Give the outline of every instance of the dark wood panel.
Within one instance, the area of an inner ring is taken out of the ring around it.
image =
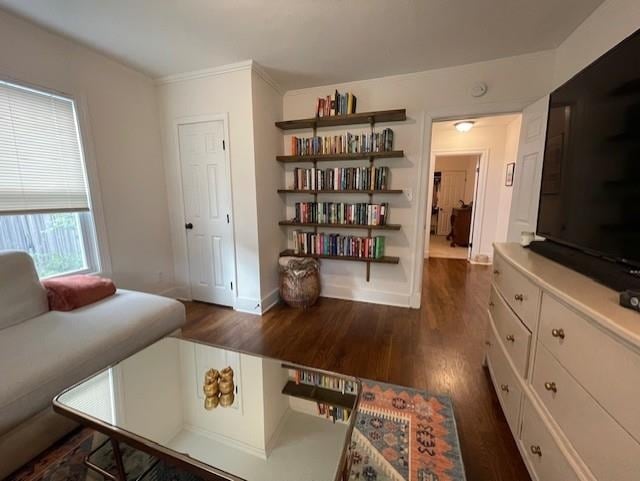
[[[372,190],[349,189],[339,190],[315,190],[293,189],[278,189],[278,193],[312,194],[399,194],[403,193],[403,189],[394,189]]]
[[[297,384],[293,381],[288,381],[282,389],[282,393],[291,396],[311,401],[324,403],[353,410],[356,400],[356,395],[335,391],[317,386],[309,385],[301,383]]]
[[[303,257],[307,257],[321,259],[347,261],[366,262],[374,263],[397,264],[399,263],[399,257],[389,256],[385,256],[378,258],[372,258],[349,256],[342,256],[318,254],[297,254],[292,250],[288,249],[280,252],[280,256]]]
[[[433,393],[452,396],[467,478],[471,481],[530,481],[529,476],[520,456],[483,364],[485,332],[487,324],[487,304],[490,286],[490,267],[469,265],[465,260],[431,259],[425,265],[422,293],[422,306],[419,310],[323,298],[314,306],[304,311],[278,305],[262,316],[240,313],[230,309],[197,302],[186,303],[188,320],[183,332],[184,336],[260,354],[319,369],[427,390]]]
[[[334,116],[309,118],[275,122],[276,126],[283,130],[329,127],[348,125],[365,124],[406,120],[406,109],[393,109],[395,110],[376,111]]]
[[[277,156],[276,160],[280,162],[291,163],[307,162],[340,161],[361,160],[365,160],[385,158],[400,158],[404,157],[404,150],[398,150],[396,151],[370,152],[366,153],[350,153],[330,154],[296,155],[285,155]]]
[[[309,227],[335,228],[338,229],[361,229],[384,230],[400,230],[402,225],[396,224],[372,225],[364,224],[347,224],[325,223],[303,223],[292,221],[288,221],[279,221],[279,225],[284,226]]]

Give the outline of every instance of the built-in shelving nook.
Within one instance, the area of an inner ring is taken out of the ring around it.
[[[372,134],[376,123],[402,121],[406,121],[406,109],[401,109],[389,110],[320,117],[276,122],[276,126],[284,131],[291,130],[312,129],[312,137],[316,137],[318,128],[331,128],[350,125],[369,125]],[[276,161],[284,163],[312,163],[315,170],[319,162],[332,162],[369,160],[369,167],[373,168],[376,160],[383,159],[404,158],[404,150],[385,150],[368,152],[291,155],[277,156]],[[364,194],[368,196],[369,205],[373,203],[373,195],[384,195],[403,194],[403,189],[342,189],[338,190],[326,189],[304,189],[286,188],[277,190],[283,194],[307,194],[313,196],[314,203],[318,203],[318,195]],[[313,228],[313,233],[318,234],[318,228],[335,229],[367,229],[367,238],[371,239],[373,230],[384,230],[399,231],[402,225],[394,224],[373,225],[359,224],[311,223],[294,220],[284,220],[279,222],[279,226],[292,227],[303,227]],[[298,253],[291,249],[286,249],[279,254],[282,256],[309,257],[334,260],[362,262],[366,263],[366,281],[370,280],[371,263],[399,264],[399,258],[391,256],[371,257],[360,257],[354,256]]]

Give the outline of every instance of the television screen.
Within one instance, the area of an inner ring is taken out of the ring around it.
[[[545,238],[595,254],[640,266],[640,29],[551,94],[550,100],[537,229],[537,233]]]

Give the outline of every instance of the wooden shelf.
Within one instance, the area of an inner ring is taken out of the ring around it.
[[[346,224],[324,223],[305,223],[285,220],[279,222],[279,225],[284,226],[309,227],[335,228],[354,229],[390,230],[400,230],[402,225],[396,224],[375,225],[359,224]]]
[[[297,384],[293,381],[288,381],[282,389],[283,394],[310,401],[324,403],[348,409],[354,409],[357,400],[356,394],[344,393],[321,387],[301,383]]]
[[[332,127],[337,126],[378,123],[383,122],[402,121],[406,120],[406,109],[395,109],[393,110],[378,111],[323,117],[317,117],[276,122],[276,126],[283,130],[289,130],[311,128]]]
[[[294,257],[309,257],[319,259],[337,260],[346,261],[355,261],[369,263],[398,264],[399,262],[399,257],[386,256],[379,258],[369,258],[350,256],[339,256],[320,254],[296,254],[291,248],[280,252],[281,257],[289,256]]]
[[[328,154],[291,155],[285,155],[277,156],[276,160],[280,162],[291,163],[325,161],[345,161],[366,160],[384,158],[400,158],[404,157],[404,150],[394,150],[392,151],[371,152],[361,153],[350,153]]]
[[[278,189],[278,193],[312,194],[399,194],[403,193],[403,189],[387,189],[367,190],[355,189],[333,190],[319,190],[297,189]]]

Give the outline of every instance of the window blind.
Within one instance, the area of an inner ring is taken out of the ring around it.
[[[18,214],[42,212],[84,211],[90,208],[73,100],[0,81],[0,214]]]

